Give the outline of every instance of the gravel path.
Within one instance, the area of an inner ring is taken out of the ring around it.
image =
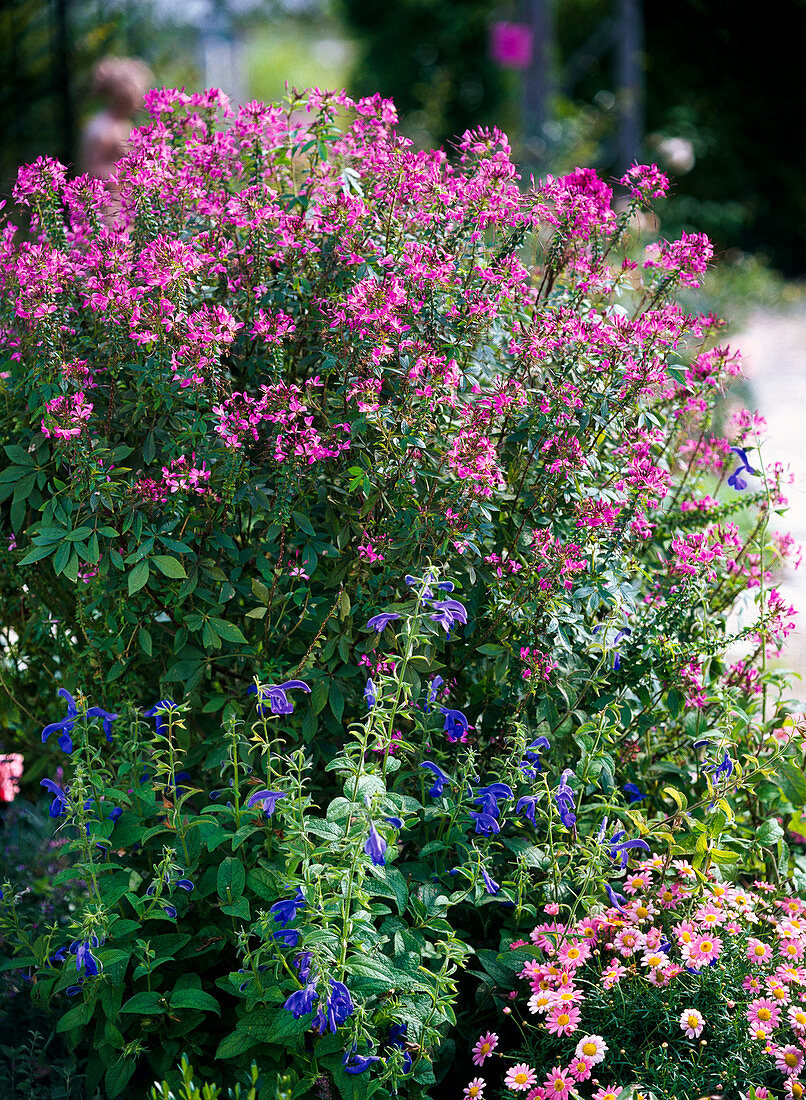
[[[759,311],[751,315],[741,331],[729,341],[731,345],[739,347],[743,355],[745,375],[752,389],[754,406],[768,421],[768,432],[764,454],[766,463],[780,461],[791,470],[794,480],[787,493],[791,507],[781,524],[804,548],[804,563],[798,571],[788,570],[778,588],[799,613],[798,626],[788,641],[783,663],[804,677],[804,683],[795,682],[793,694],[806,699],[806,306],[799,305],[784,312]]]

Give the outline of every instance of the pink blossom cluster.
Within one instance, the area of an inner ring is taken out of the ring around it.
[[[13,802],[19,790],[19,780],[23,773],[24,757],[18,753],[0,755],[0,802],[8,803]]]
[[[41,430],[44,435],[60,441],[65,441],[78,438],[85,432],[94,407],[93,403],[87,401],[83,392],[61,396],[48,401],[45,407],[45,414],[41,423]]]

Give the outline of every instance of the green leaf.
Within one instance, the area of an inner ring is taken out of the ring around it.
[[[806,777],[800,769],[792,762],[784,759],[778,766],[781,773],[781,784],[786,796],[793,805],[799,807],[806,805]]]
[[[217,888],[218,894],[222,901],[232,903],[243,894],[246,878],[246,874],[243,864],[238,860],[232,857],[226,857],[219,866],[217,877]]]
[[[21,446],[17,444],[11,444],[4,447],[5,453],[13,463],[22,466],[31,466],[35,465],[35,458],[26,450]]]
[[[149,578],[150,571],[148,561],[144,559],[138,562],[129,573],[128,578],[128,591],[129,595],[134,594],[145,586]]]
[[[59,1020],[56,1027],[57,1032],[63,1033],[81,1027],[89,1022],[92,1017],[92,1006],[86,1003],[80,1003],[80,1004],[68,1010]]]
[[[776,846],[784,836],[784,830],[778,821],[774,818],[770,818],[761,825],[756,834],[756,841],[763,847],[769,847]]]
[[[151,560],[156,567],[167,577],[173,579],[186,579],[187,575],[183,564],[175,557],[168,555],[154,555]]]
[[[315,536],[315,532],[308,518],[302,513],[298,511],[292,511],[291,514],[297,525],[304,533],[310,536]]]
[[[236,1029],[224,1038],[220,1042],[215,1055],[215,1059],[224,1058],[231,1058],[243,1053],[259,1041],[258,1037],[240,1029]]]
[[[221,618],[213,617],[210,621],[221,638],[228,642],[245,644],[247,640],[238,626]]]
[[[107,1094],[111,1099],[120,1095],[128,1084],[137,1066],[136,1059],[120,1059],[108,1066],[105,1076],[105,1082]]]
[[[155,991],[142,991],[129,998],[119,1010],[123,1013],[135,1013],[141,1015],[154,1015],[163,1013],[165,1009],[163,994]]]
[[[20,566],[30,564],[40,560],[54,553],[58,544],[55,543],[48,546],[40,546],[36,547],[32,550],[18,563]]]
[[[186,1008],[202,1011],[213,1011],[220,1015],[220,1006],[214,997],[202,990],[189,988],[191,989],[176,989],[170,994],[169,1001],[171,1010]]]

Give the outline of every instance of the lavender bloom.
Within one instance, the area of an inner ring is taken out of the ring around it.
[[[466,717],[461,711],[454,709],[440,707],[440,710],[445,717],[444,730],[447,734],[448,741],[452,742],[456,742],[462,739],[469,729],[468,721]]]
[[[60,787],[53,781],[49,779],[44,779],[39,782],[55,796],[49,810],[49,817],[56,818],[65,815],[68,809],[67,790]]]
[[[164,699],[155,704],[152,708],[144,712],[145,717],[155,717],[156,721],[156,731],[158,735],[164,735],[165,724],[162,712],[177,709],[177,705],[171,699]]]
[[[423,708],[425,713],[429,713],[431,709],[431,705],[436,701],[438,689],[444,684],[444,680],[440,675],[436,675],[430,682],[427,700]]]
[[[619,830],[611,837],[608,845],[610,858],[614,860],[620,859],[620,865],[622,869],[626,869],[630,856],[630,852],[634,850],[639,849],[650,852],[651,850],[647,842],[641,839],[634,839],[626,841],[621,840],[627,833],[623,830]]]
[[[177,887],[189,892],[193,891],[196,888],[191,880],[182,878],[177,880],[174,884]]]
[[[318,999],[319,994],[315,983],[309,983],[303,988],[291,994],[286,1000],[283,1005],[284,1009],[290,1012],[294,1019],[298,1020],[312,1011],[314,1002]]]
[[[168,917],[172,919],[177,919],[177,910],[172,904],[163,903],[162,908]]]
[[[746,452],[743,448],[737,447],[731,447],[730,450],[739,458],[741,465],[728,478],[728,483],[735,491],[741,491],[747,488],[749,482],[741,475],[745,472],[751,475],[756,475],[757,472],[750,466]]]
[[[302,690],[306,693],[310,693],[310,687],[302,681],[293,679],[278,685],[271,684],[260,688],[253,684],[247,688],[247,694],[254,694],[258,696],[257,711],[262,717],[265,713],[265,701],[268,699],[271,712],[275,714],[281,714],[285,715],[293,713],[294,707],[287,697],[286,692],[290,690]]]
[[[370,618],[366,627],[374,629],[379,633],[383,631],[388,624],[399,619],[400,615],[396,613],[384,612]]]
[[[484,868],[481,868],[481,873],[485,886],[485,888],[488,894],[495,895],[500,891],[500,886],[487,872]]]
[[[377,692],[373,681],[370,677],[367,681],[364,693],[364,698],[368,704],[368,709],[372,709],[377,703]]]
[[[730,777],[734,770],[734,765],[726,749],[725,748],[722,763],[713,764],[703,770],[713,772],[713,781],[717,783],[722,775]]]
[[[500,833],[500,826],[496,818],[489,814],[483,812],[469,811],[469,816],[475,821],[475,833],[483,835],[490,835]]]
[[[64,688],[60,688],[57,694],[66,700],[68,704],[67,716],[60,722],[52,723],[43,728],[41,737],[42,743],[45,743],[53,732],[61,731],[61,735],[58,739],[58,744],[61,749],[68,754],[72,753],[73,749],[72,733],[78,712],[77,706],[74,697]]]
[[[641,801],[647,796],[643,793],[637,785],[633,783],[625,783],[622,788],[627,795],[631,804]]]
[[[515,810],[516,814],[524,817],[531,822],[532,825],[535,825],[535,812],[537,801],[537,797],[533,796],[523,796],[518,800]]]
[[[287,797],[286,793],[264,789],[257,791],[251,795],[246,805],[251,808],[260,803],[266,815],[267,819],[271,817],[275,811],[277,802],[281,799]]]
[[[438,622],[446,631],[446,640],[450,640],[450,633],[456,623],[467,624],[467,611],[463,604],[458,601],[450,599],[439,601],[433,601],[432,608],[436,613],[429,616],[432,620]]]
[[[346,1073],[353,1075],[364,1073],[373,1063],[380,1061],[379,1056],[367,1055],[360,1055],[356,1053],[355,1045],[350,1051],[345,1052],[342,1063]]]
[[[427,761],[420,764],[420,768],[428,770],[434,775],[435,779],[434,783],[427,793],[433,798],[440,797],[443,793],[446,784],[449,783],[449,777],[441,770],[437,764],[431,761]]]
[[[369,834],[364,846],[364,853],[369,856],[374,864],[378,866],[385,866],[385,853],[387,849],[387,841],[380,835],[375,827],[374,823],[370,822]]]

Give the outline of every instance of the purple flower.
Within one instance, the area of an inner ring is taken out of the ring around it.
[[[562,774],[560,783],[554,797],[562,824],[567,828],[572,829],[576,822],[576,816],[572,809],[575,803],[575,795],[572,789],[568,784],[568,777],[574,775],[573,769],[565,769]]]
[[[370,618],[366,627],[374,629],[379,633],[383,631],[388,624],[399,619],[400,615],[396,613],[384,612]]]
[[[285,715],[293,713],[295,707],[289,701],[286,694],[288,690],[302,690],[307,693],[311,691],[310,687],[302,681],[292,679],[279,685],[269,685],[258,687],[254,684],[247,688],[247,694],[254,694],[258,696],[257,711],[262,716],[265,712],[264,702],[268,699],[270,707],[272,713]]]
[[[307,984],[312,972],[312,953],[309,951],[304,951],[297,954],[292,962],[298,973],[300,981]]]
[[[303,892],[298,886],[295,897],[291,899],[284,899],[273,904],[270,908],[269,912],[277,923],[281,925],[286,924],[295,919],[298,910],[304,909],[307,905]]]
[[[182,878],[177,880],[174,884],[177,887],[189,892],[193,891],[195,888],[194,884],[191,880]]]
[[[622,788],[627,795],[631,804],[641,801],[646,797],[645,793],[641,791],[637,785],[633,783],[625,783]]]
[[[530,821],[532,825],[535,825],[535,812],[537,800],[537,796],[522,796],[516,804],[515,813],[526,818]]]
[[[627,835],[623,829],[613,834],[608,845],[610,858],[614,860],[620,859],[620,865],[622,869],[626,868],[632,851],[638,849],[650,852],[651,850],[647,842],[641,839],[634,839],[622,842],[622,838]]]
[[[463,604],[458,601],[450,599],[439,601],[432,601],[432,610],[436,612],[428,617],[437,622],[446,630],[446,639],[450,640],[450,633],[456,623],[467,624],[467,611]]]
[[[623,637],[633,634],[631,628],[627,628],[625,627],[617,632],[614,641],[614,646],[617,646]],[[613,669],[616,671],[620,670],[621,664],[621,657],[620,652],[616,649],[614,657]]]
[[[348,988],[341,982],[331,978],[330,983],[331,991],[328,996],[325,1011],[330,1031],[335,1034],[337,1029],[354,1011],[354,1006]]]
[[[365,686],[364,697],[368,705],[368,709],[372,709],[377,704],[377,692],[373,680],[369,677]]]
[[[99,975],[102,969],[102,965],[98,959],[92,954],[90,942],[84,941],[79,944],[75,953],[76,957],[76,964],[77,972],[83,968],[87,977],[94,977]]]
[[[713,764],[703,770],[713,772],[713,779],[716,783],[722,775],[730,777],[734,770],[734,765],[726,749],[725,748],[722,763]]]
[[[500,826],[496,818],[489,814],[483,812],[469,811],[469,816],[475,821],[475,833],[483,835],[490,835],[500,833]]]
[[[728,478],[728,483],[735,491],[741,491],[747,488],[749,482],[741,475],[745,472],[754,476],[756,472],[749,463],[746,452],[743,448],[737,447],[731,447],[730,450],[739,458],[741,465]]]
[[[278,931],[274,934],[274,941],[290,948],[295,948],[299,942],[301,934],[297,929],[286,928]]]
[[[444,684],[444,680],[440,675],[436,675],[429,684],[429,689],[426,703],[425,703],[423,708],[425,713],[429,713],[431,709],[431,706],[436,700],[438,689]]]
[[[43,728],[41,737],[42,743],[45,743],[53,732],[61,731],[61,735],[58,739],[58,746],[65,752],[69,754],[73,752],[73,742],[71,737],[78,711],[75,700],[67,689],[62,688],[56,693],[68,702],[67,716],[60,722],[52,723]]]
[[[298,1020],[312,1011],[314,1003],[318,998],[319,994],[315,983],[309,983],[299,990],[291,994],[286,1000],[283,1005],[284,1009],[291,1013],[294,1019]],[[301,974],[301,979],[304,980]]]
[[[437,764],[431,761],[427,761],[420,764],[420,768],[428,770],[433,774],[435,781],[427,793],[433,798],[440,797],[443,793],[446,784],[450,782],[449,777],[441,770]]]
[[[484,868],[481,868],[481,873],[487,893],[493,895],[497,894],[500,890],[500,885],[493,879],[491,877]]]
[[[287,797],[286,793],[264,789],[257,791],[251,795],[246,805],[251,808],[260,803],[262,808],[266,815],[267,819],[271,817],[275,811],[277,802],[281,799]]]
[[[112,725],[119,717],[117,714],[109,712],[100,707],[92,707],[87,710],[87,717],[98,717],[102,718],[102,725],[107,742],[111,744],[112,738]]]
[[[609,884],[605,884],[605,891],[612,906],[616,908],[623,913],[627,912],[625,908],[627,904],[626,898],[622,895],[616,892]]]
[[[520,767],[522,772],[527,776],[535,778],[538,773],[542,771],[539,756],[541,749],[550,749],[550,743],[546,737],[542,736],[532,741],[526,748],[524,754],[524,761],[522,761]]]
[[[469,728],[467,717],[461,711],[454,709],[440,707],[441,713],[445,716],[444,731],[446,732],[448,741],[455,742],[460,741],[466,734]]]
[[[164,699],[155,704],[152,708],[144,712],[145,717],[155,717],[156,721],[156,731],[158,735],[164,735],[165,723],[163,717],[164,712],[177,709],[177,705],[171,699]]]
[[[53,781],[49,779],[44,779],[39,782],[55,796],[49,810],[49,817],[56,818],[65,815],[68,809],[67,790],[60,787]]]
[[[478,793],[478,797],[474,798],[475,803],[481,804],[483,812],[492,816],[497,817],[499,812],[498,803],[498,798],[504,798],[511,799],[514,797],[512,789],[506,784],[499,782],[495,782],[479,789]]]
[[[380,866],[385,865],[385,853],[387,849],[387,842],[378,832],[373,822],[370,822],[369,833],[368,837],[364,845],[364,851],[371,859],[373,864]]]
[[[345,1052],[342,1062],[345,1072],[352,1075],[356,1075],[364,1072],[374,1063],[380,1061],[379,1056],[369,1055],[360,1055],[356,1053],[356,1048],[354,1045],[351,1051]]]

